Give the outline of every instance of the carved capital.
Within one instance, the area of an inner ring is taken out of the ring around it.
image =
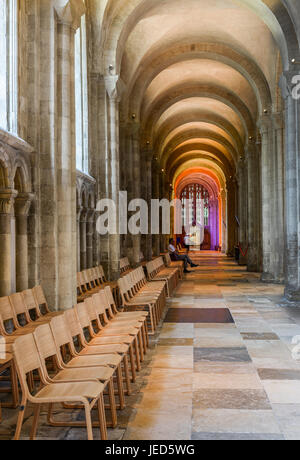
[[[85,14],[86,10],[84,0],[56,0],[55,5],[55,10],[57,14],[58,19],[60,23],[68,25],[76,31],[80,26],[81,21],[81,17]]]
[[[33,194],[26,193],[22,194],[23,193],[19,194],[18,195],[15,200],[15,215],[18,216],[28,216],[31,204],[34,198]]]
[[[0,214],[12,214],[14,209],[14,202],[16,195],[17,197],[18,192],[14,190],[11,190],[7,189],[9,190],[4,190],[0,192]]]

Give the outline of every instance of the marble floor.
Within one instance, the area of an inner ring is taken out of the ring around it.
[[[185,277],[169,303],[169,309],[163,325],[154,339],[138,381],[134,386],[134,394],[127,399],[127,408],[119,416],[119,427],[115,430],[109,430],[109,439],[114,440],[300,440],[300,361],[296,361],[293,339],[298,336],[300,341],[300,309],[282,306],[283,286],[262,284],[259,280],[259,275],[247,273],[244,267],[238,267],[234,261],[216,253],[204,253],[193,255],[201,266]],[[51,428],[46,426],[46,413],[42,413],[39,435],[39,439],[85,439],[85,429]],[[3,422],[0,426],[0,439],[9,439],[14,432],[15,412],[5,409]],[[22,436],[27,437],[32,420],[32,412],[28,412]]]

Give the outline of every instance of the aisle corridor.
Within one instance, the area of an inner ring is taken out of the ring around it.
[[[300,364],[292,358],[292,338],[300,333],[297,311],[279,306],[283,292],[283,286],[261,284],[258,275],[247,273],[232,261],[215,253],[205,253],[199,258],[200,268],[188,275],[169,304],[170,309],[158,340],[144,383],[142,394],[134,406],[124,440],[214,440],[261,439],[266,440],[289,439],[300,439]]]

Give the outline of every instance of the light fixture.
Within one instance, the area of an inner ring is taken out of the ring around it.
[[[135,119],[136,118],[136,114],[134,112],[132,115],[132,119]]]
[[[300,62],[298,61],[294,58],[291,60],[292,64],[300,64]]]
[[[148,139],[147,144],[148,145],[150,145],[150,141]]]
[[[112,65],[113,64],[109,65],[109,70],[110,72],[114,70],[114,66]]]
[[[267,114],[268,113],[268,109],[264,109],[264,113]]]

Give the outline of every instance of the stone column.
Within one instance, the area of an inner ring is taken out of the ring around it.
[[[230,178],[227,182],[227,238],[228,242],[227,253],[230,257],[234,255],[234,247],[237,242],[236,239],[236,231],[237,225],[235,217],[236,209],[236,183],[235,178]]]
[[[74,56],[74,38],[75,30],[79,26],[80,14],[75,21],[66,10],[58,17],[57,28],[57,148],[56,154],[57,174],[57,287],[57,298],[58,306],[64,309],[71,308],[76,302],[76,253],[74,249],[76,245],[76,158],[75,135],[75,111]]]
[[[80,272],[81,268],[81,234],[80,221],[81,213],[83,208],[79,206],[77,206],[76,223],[77,232],[76,230],[77,242],[77,246],[76,244],[77,252],[77,271]]]
[[[239,233],[239,242],[244,253],[246,252],[248,244],[247,225],[247,207],[248,209],[247,184],[248,180],[247,173],[247,166],[244,158],[241,158],[239,162],[238,175],[238,205]],[[240,265],[247,265],[247,257],[240,253],[240,257],[239,262]]]
[[[222,210],[221,217],[222,223],[221,221],[222,237],[222,253],[225,254],[227,253],[228,244],[227,231],[228,226],[227,223],[227,207],[226,198],[227,192],[222,188],[221,190],[220,197],[222,205]]]
[[[273,190],[274,200],[273,198],[274,207],[273,211],[274,215],[274,245],[277,251],[273,251],[274,263],[274,271],[275,281],[278,283],[283,283],[285,279],[284,267],[285,255],[284,223],[285,214],[284,205],[284,191],[285,187],[284,172],[284,128],[283,113],[274,113],[272,119],[274,142],[274,167],[274,177]]]
[[[152,188],[153,192],[152,194],[154,199],[160,199],[160,172],[159,165],[156,159],[153,160],[152,169]],[[155,256],[159,256],[160,254],[160,235],[153,235],[153,255]]]
[[[17,195],[17,192],[13,190],[2,190],[0,193],[0,256],[1,260],[0,267],[0,296],[7,296],[11,294],[11,223],[11,218],[13,213],[14,205],[14,200]]]
[[[33,196],[29,194],[25,193],[23,194],[19,194],[15,200],[15,210],[16,232],[16,289],[18,293],[24,290],[28,289],[28,216]]]
[[[119,143],[119,106],[121,95],[121,79],[117,76],[107,76],[105,79],[106,89],[108,94],[109,100],[108,108],[109,112],[109,124],[108,128],[109,134],[109,143],[108,147],[109,155],[109,174],[110,182],[109,184],[110,198],[114,201],[117,213],[116,218],[116,234],[109,234],[109,276],[111,280],[117,280],[120,276],[120,259],[121,253],[119,227],[119,203],[120,181],[120,166]]]
[[[87,213],[86,232],[86,262],[87,268],[93,268],[94,264],[93,265],[94,260],[93,247],[94,225],[94,220],[95,212],[93,209],[89,209]]]
[[[246,154],[248,167],[248,242],[249,246],[248,253],[248,272],[260,272],[260,246],[259,242],[260,238],[260,192],[259,194],[260,184],[258,173],[259,158],[255,139],[251,139],[249,145],[248,145]]]
[[[139,123],[131,123],[132,150],[133,172],[133,182],[132,186],[133,194],[133,199],[138,199],[142,198],[141,175],[141,166],[142,166],[140,146],[140,127]],[[133,266],[137,266],[140,262],[141,246],[141,235],[132,235],[132,253],[131,258]],[[143,254],[145,258],[147,254]],[[145,184],[144,179],[142,184]]]
[[[286,284],[285,295],[288,301],[300,302],[300,273],[299,250],[300,241],[299,234],[300,209],[299,196],[299,185],[300,181],[299,172],[300,144],[299,128],[300,120],[300,101],[295,98],[293,93],[294,85],[293,78],[300,74],[300,68],[292,72],[286,72],[282,75],[281,82],[282,95],[285,101],[285,204],[285,235],[286,255],[285,264]]]
[[[152,246],[153,240],[151,230],[151,211],[152,189],[152,156],[153,155],[148,152],[147,151],[146,166],[146,178],[145,176],[146,184],[146,199],[148,206],[148,233],[146,236],[146,247],[145,256],[146,260],[151,261],[152,259],[153,253]]]
[[[108,98],[106,89],[105,78],[99,75],[98,82],[98,98],[97,102],[98,110],[97,129],[98,137],[97,141],[98,143],[99,167],[97,178],[98,176],[98,199],[110,198],[109,169],[109,142],[108,129],[109,121]],[[109,235],[100,235],[100,261],[106,275],[109,276],[109,260],[110,256],[109,251]]]
[[[274,228],[273,211],[274,207],[273,202],[274,198],[273,193],[274,154],[272,130],[272,121],[270,116],[266,115],[260,119],[259,126],[262,140],[261,147],[261,169],[262,213],[262,240],[263,262],[263,268],[262,281],[267,282],[274,282],[275,278],[274,271],[274,265],[273,254],[275,250],[274,241]]]
[[[88,268],[87,265],[87,209],[83,208],[80,215],[79,228],[80,226],[80,271],[82,271]]]

